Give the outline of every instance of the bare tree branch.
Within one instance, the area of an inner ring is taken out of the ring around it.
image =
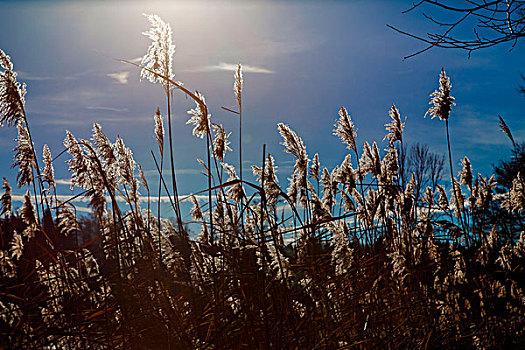
[[[525,37],[525,1],[503,0],[489,1],[481,0],[446,0],[442,1],[436,0],[420,0],[402,13],[406,13],[418,8],[430,10],[422,15],[439,28],[435,32],[430,32],[425,35],[419,35],[402,30],[391,25],[386,26],[402,34],[416,39],[428,44],[425,48],[402,58],[406,59],[420,54],[434,47],[459,49],[467,51],[469,58],[473,51],[490,47],[507,42],[511,43],[510,51],[516,46],[518,40]],[[461,38],[453,34],[453,31],[462,25],[473,25],[472,31],[473,35],[469,38]],[[448,15],[452,20],[436,19],[435,12]]]

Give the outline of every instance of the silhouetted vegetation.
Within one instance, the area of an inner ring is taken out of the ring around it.
[[[28,187],[21,209],[13,212],[10,186],[6,179],[3,186],[0,252],[0,347],[8,349],[28,348],[241,349],[454,348],[516,348],[525,341],[524,286],[525,232],[509,236],[504,230],[525,207],[525,184],[521,175],[513,176],[504,193],[496,194],[496,179],[474,174],[467,156],[462,160],[460,173],[455,177],[449,155],[451,178],[444,179],[445,158],[431,152],[427,146],[414,144],[402,162],[404,122],[398,109],[392,104],[386,129],[387,148],[365,142],[362,153],[357,149],[355,128],[346,107],[341,107],[334,131],[349,151],[342,163],[330,170],[321,166],[318,154],[310,159],[303,141],[288,125],[278,124],[285,151],[296,161],[286,190],[280,185],[273,156],[264,152],[262,163],[252,166],[254,182],[245,174],[238,177],[234,166],[224,162],[230,143],[222,125],[212,121],[203,96],[173,80],[171,28],[157,16],[148,15],[152,28],[145,34],[154,41],[139,66],[142,78],[160,84],[167,100],[166,117],[156,112],[154,134],[159,150],[152,153],[158,166],[159,189],[150,187],[142,171],[120,137],[112,143],[95,122],[90,140],[77,138],[67,131],[65,142],[72,182],[88,199],[93,216],[79,217],[71,204],[57,200],[51,151],[45,146],[41,167],[31,139],[24,106],[25,88],[18,83],[9,57],[0,50],[0,122],[18,127],[15,166],[19,169],[18,187]],[[173,147],[170,95],[180,91],[196,104],[189,112],[194,135],[203,139],[208,158],[201,162],[208,181],[201,192],[184,198],[177,186]],[[443,69],[428,114],[443,119],[448,134],[448,121],[453,105],[450,81]],[[197,239],[190,236],[179,205],[182,200],[192,200],[192,224],[202,227]],[[239,64],[234,77],[234,93],[238,109],[231,111],[242,120],[242,68]],[[168,196],[172,220],[160,218],[161,195]],[[506,214],[493,221],[495,209]],[[171,169],[169,176],[163,170],[165,159]]]

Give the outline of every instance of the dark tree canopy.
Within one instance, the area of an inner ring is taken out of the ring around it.
[[[429,44],[424,49],[407,56],[403,59],[412,57],[435,47],[460,49],[467,51],[469,56],[474,51],[507,42],[511,43],[511,50],[517,44],[518,40],[525,37],[525,1],[499,0],[494,1],[478,0],[420,0],[412,5],[405,13],[418,9],[423,11],[423,16],[436,26],[435,30],[430,31],[424,36],[407,32],[389,25],[389,27],[399,32]],[[461,26],[471,26],[472,30],[470,36],[464,37],[456,33]]]
[[[510,160],[501,160],[494,168],[497,183],[506,191],[512,187],[513,180],[517,178],[518,172],[525,176],[525,143],[517,143],[514,148]]]

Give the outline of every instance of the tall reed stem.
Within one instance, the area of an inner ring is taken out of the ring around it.
[[[446,124],[446,130],[447,142],[448,152],[450,171],[451,183],[455,199],[456,205],[457,206],[458,206],[457,210],[459,214],[458,216],[463,229],[464,231],[465,229],[464,223],[463,221],[462,212],[460,212],[459,203],[459,199],[454,181],[453,165],[452,163],[451,148],[450,143],[449,128],[448,119],[445,120]]]
[[[240,98],[239,98],[238,102],[239,112],[239,173],[241,182],[241,186],[243,186],[243,171],[242,150],[242,102]],[[241,226],[243,234],[244,234],[244,216],[242,213],[242,209],[244,206],[244,197],[242,197],[241,200]]]
[[[162,179],[163,165],[164,155],[163,148],[161,148],[160,151],[161,152],[160,157],[160,162],[159,179],[158,200],[157,207],[157,211],[158,217],[157,215],[158,225],[158,232],[159,252],[159,261],[161,260],[162,254],[160,241],[161,239],[161,219],[160,221],[161,213],[161,201]],[[149,223],[149,218],[148,221]]]
[[[172,186],[175,205],[175,213],[176,215],[179,232],[181,235],[183,231],[182,220],[179,204],[178,197],[175,168],[173,150],[172,131],[171,114],[170,91],[170,83],[169,80],[166,84],[167,105],[168,119],[168,132],[169,136],[170,156],[171,173],[172,181]]]

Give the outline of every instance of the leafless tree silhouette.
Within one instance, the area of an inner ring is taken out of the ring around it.
[[[429,150],[429,146],[425,144],[416,143],[411,146],[407,159],[407,164],[409,173],[413,173],[416,181],[414,187],[414,196],[416,204],[419,201],[427,186],[431,187],[432,191],[436,190],[438,183],[443,179],[444,157]]]
[[[423,49],[404,57],[406,59],[422,53],[434,47],[461,49],[467,51],[469,56],[474,51],[490,47],[507,42],[511,43],[511,51],[520,39],[525,37],[525,1],[501,0],[490,1],[482,0],[422,0],[413,3],[411,7],[402,13],[407,13],[417,9],[423,9],[423,16],[439,27],[437,31],[429,32],[425,35],[417,35],[400,29],[390,25],[388,27],[398,32],[429,44]],[[468,38],[457,37],[453,32],[461,26],[472,26],[472,35]]]

